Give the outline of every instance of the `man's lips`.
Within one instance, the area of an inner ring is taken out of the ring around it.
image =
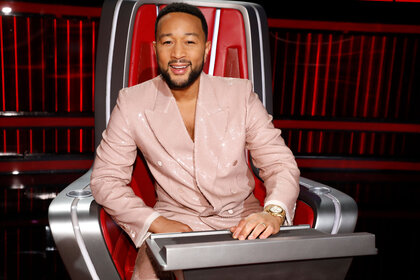
[[[185,73],[187,70],[187,68],[192,64],[190,63],[169,63],[169,66],[174,74],[180,75]]]

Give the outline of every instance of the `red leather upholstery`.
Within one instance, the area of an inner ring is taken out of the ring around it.
[[[248,78],[248,73],[246,41],[243,19],[242,15],[238,10],[230,9],[222,9],[220,13],[220,21],[216,52],[216,59],[214,67],[214,75],[219,76]],[[152,43],[154,39],[154,24],[156,17],[156,5],[143,5],[138,9],[134,25],[132,40],[131,55],[128,86],[131,86],[147,80],[154,77],[158,74],[156,61]],[[129,238],[112,220],[102,209],[101,216],[101,224],[105,240],[108,246],[111,255],[122,279],[130,279],[132,274],[136,256],[136,249]],[[138,156],[134,167],[131,185],[136,195],[142,197],[146,204],[152,207],[155,203],[155,193],[153,185],[153,181],[143,160]],[[313,223],[313,213],[309,206],[299,202],[296,215],[298,223]],[[212,41],[216,9],[206,7],[201,9],[207,20],[209,31],[208,38]],[[255,196],[263,203],[265,195],[265,190],[262,182],[256,179],[256,185]],[[208,73],[210,60],[208,58],[203,70]],[[242,26],[241,30],[237,29]]]
[[[122,230],[101,207],[100,217],[102,230],[104,238],[111,256],[117,269],[119,274],[122,279],[131,279],[137,254],[137,250],[134,245],[128,237]]]
[[[134,25],[132,39],[132,49],[130,61],[129,78],[128,85],[132,86],[147,80],[153,77],[157,76],[157,65],[153,48],[154,35],[155,29],[155,22],[157,14],[156,5],[147,4],[149,5],[143,5],[138,9]]]
[[[226,9],[222,10],[221,9],[218,41],[217,41],[215,69],[214,75],[217,76],[233,77],[248,78],[248,68],[246,56],[247,55],[245,34],[243,18],[241,14],[238,10]],[[239,31],[236,27],[243,27]],[[235,26],[235,28],[231,27]]]

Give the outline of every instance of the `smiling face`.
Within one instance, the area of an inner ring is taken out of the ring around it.
[[[210,49],[210,42],[206,42],[200,19],[190,14],[179,12],[167,14],[161,18],[158,24],[156,34],[156,41],[154,44],[159,70],[163,78],[167,83],[171,89],[186,89],[193,85],[198,83],[198,78],[202,71],[208,53]]]

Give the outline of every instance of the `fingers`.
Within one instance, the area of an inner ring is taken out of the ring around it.
[[[240,221],[233,233],[233,238],[241,240],[250,239],[254,239],[258,237],[267,227],[268,226],[264,223],[260,223],[259,219],[255,219],[251,218],[247,218]]]
[[[261,238],[262,233],[265,233],[267,236],[268,237],[271,233],[269,234],[271,226],[268,226],[264,223],[260,223],[256,225],[248,237],[248,239],[252,240],[253,239],[257,239],[255,238],[259,237]],[[272,230],[270,231],[272,232]]]
[[[250,240],[258,238],[265,239],[269,237],[269,236],[278,232],[280,228],[280,221],[278,221],[277,217],[274,217],[269,214],[265,213],[255,213],[240,221],[237,226],[231,227],[230,230],[233,234],[232,233],[233,238],[241,240],[250,239]]]
[[[268,226],[260,235],[259,238],[261,239],[265,239],[267,238],[274,233],[274,230],[272,226]]]

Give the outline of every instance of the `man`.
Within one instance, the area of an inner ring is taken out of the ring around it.
[[[274,128],[269,115],[252,89],[251,83],[246,80],[206,76],[202,70],[212,43],[207,40],[207,25],[204,17],[198,9],[186,4],[175,3],[167,6],[159,13],[156,23],[154,47],[161,75],[147,82],[121,90],[102,141],[97,150],[91,181],[91,189],[96,200],[131,237],[136,246],[140,247],[149,233],[180,232],[230,228],[233,237],[241,240],[267,237],[278,232],[283,223],[291,224],[299,190],[298,185],[299,171],[291,151],[285,145],[279,130]],[[141,151],[156,182],[157,202],[154,208],[147,207],[140,198],[135,195],[128,185],[131,178],[132,167],[138,147]],[[249,150],[265,184],[267,191],[264,211],[253,194],[254,182],[252,173],[248,168],[245,150]],[[139,254],[144,254],[144,245]]]

